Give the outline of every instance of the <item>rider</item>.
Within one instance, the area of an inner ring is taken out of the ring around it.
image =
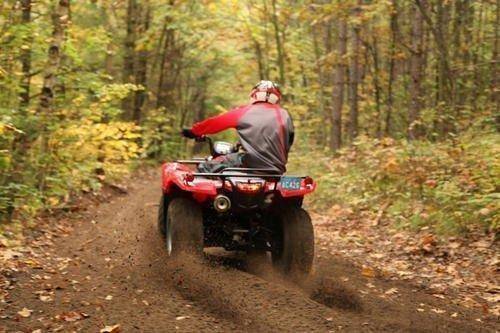
[[[282,96],[279,86],[271,81],[262,80],[254,87],[250,95],[251,102],[247,105],[235,108],[228,112],[194,124],[191,129],[185,129],[181,132],[185,137],[194,138],[210,134],[214,134],[233,127],[238,131],[239,140],[244,152],[225,155],[202,166],[201,170],[214,172],[217,166],[259,168],[271,169],[275,172],[283,174],[286,170],[286,165],[289,151],[294,139],[294,129],[291,117],[286,110],[282,109],[279,104]]]

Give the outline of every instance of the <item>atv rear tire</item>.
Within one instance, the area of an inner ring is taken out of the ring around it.
[[[203,254],[203,223],[201,207],[191,199],[179,197],[171,200],[168,206],[166,221],[166,236],[165,238],[168,256],[175,256],[181,253],[189,253],[197,256]]]
[[[166,198],[164,194],[162,194],[159,204],[158,213],[157,227],[160,233],[160,235],[164,238],[166,234],[166,218],[167,206],[167,202]]]
[[[277,223],[273,236],[272,249],[272,257],[273,265],[283,272],[285,275],[290,276],[294,279],[302,279],[310,273],[312,267],[314,256],[314,232],[310,216],[306,211],[298,207],[292,207],[284,211],[277,213],[276,217]]]

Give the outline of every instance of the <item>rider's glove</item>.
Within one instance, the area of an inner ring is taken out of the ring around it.
[[[184,137],[193,139],[197,137],[192,131],[191,129],[185,128],[183,128],[181,133]]]

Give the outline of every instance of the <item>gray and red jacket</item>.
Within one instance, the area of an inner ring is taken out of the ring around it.
[[[241,144],[246,152],[243,162],[245,167],[256,168],[266,168],[273,169],[277,172],[284,173],[286,170],[286,165],[289,151],[294,139],[294,129],[292,120],[287,111],[283,109],[278,105],[262,102],[259,102],[249,105],[238,107],[224,114],[210,118],[194,124],[191,130],[196,136],[214,134],[233,127],[237,130]]]

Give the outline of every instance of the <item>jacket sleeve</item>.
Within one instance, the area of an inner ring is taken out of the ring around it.
[[[192,131],[196,136],[200,136],[210,134],[214,134],[230,128],[237,128],[239,120],[245,112],[247,108],[245,107],[239,107],[220,115],[212,117],[200,122],[196,123],[192,126]]]

